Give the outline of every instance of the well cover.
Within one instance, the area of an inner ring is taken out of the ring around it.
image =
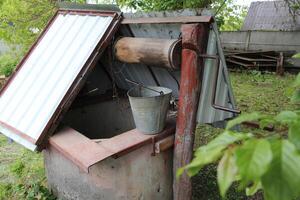
[[[77,92],[84,78],[96,59],[106,46],[106,42],[113,33],[119,18],[117,14],[113,12],[61,10],[56,13],[38,39],[17,67],[16,71],[1,91],[0,95],[0,132],[26,147],[33,150],[44,143],[48,135],[54,130],[58,123],[58,119],[65,108],[69,106],[74,96]]]

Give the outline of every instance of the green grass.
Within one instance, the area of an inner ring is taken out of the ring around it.
[[[0,138],[0,200],[13,199],[47,199],[49,200],[54,198],[46,188],[46,181],[43,163],[42,155],[37,153],[31,152],[25,149],[21,146],[15,143],[9,143],[7,139],[1,135]]]
[[[45,199],[49,200],[54,198],[46,188],[46,181],[42,155],[28,151],[16,143],[9,143],[4,136],[0,135],[0,199],[14,199],[18,200],[27,199]],[[282,110],[293,109],[293,105],[289,102],[288,89],[296,75],[286,75],[283,77],[278,77],[273,74],[266,74],[262,75],[256,71],[250,73],[231,73],[231,79],[238,106],[244,112],[250,112],[257,111],[270,114],[275,114]],[[215,165],[211,165],[204,168],[197,176],[193,178],[193,185],[194,191],[193,200],[217,200],[221,199],[218,193],[218,189],[216,181],[216,169]],[[203,125],[198,127],[196,135],[196,140],[197,146],[208,142],[222,131],[222,129],[216,129],[207,125]],[[227,200],[241,200],[247,199],[243,193],[236,190],[236,187],[232,187],[227,196]],[[251,199],[262,199],[258,194],[258,196]]]
[[[257,111],[268,114],[275,114],[283,110],[293,109],[295,107],[290,102],[289,96],[290,94],[290,87],[292,83],[295,79],[295,75],[287,74],[283,77],[276,76],[270,73],[264,74],[253,71],[255,72],[243,73],[231,73],[231,78],[232,84],[239,109],[243,112],[252,112]]]

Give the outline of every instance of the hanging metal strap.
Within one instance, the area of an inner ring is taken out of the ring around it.
[[[135,81],[130,80],[126,78],[125,79],[126,81],[133,84],[138,85],[140,87],[153,91],[159,93],[160,95],[164,95],[164,92],[163,91],[159,91],[148,87],[143,85],[142,83],[139,83]]]

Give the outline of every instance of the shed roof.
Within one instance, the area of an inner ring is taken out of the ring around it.
[[[43,144],[45,138],[53,130],[56,125],[61,113],[68,107],[71,99],[75,96],[79,86],[85,75],[92,67],[95,59],[105,46],[104,42],[112,33],[113,25],[116,19],[117,14],[113,12],[90,12],[67,10],[59,10],[49,23],[45,30],[18,66],[16,71],[5,86],[1,91],[0,106],[0,131],[5,135],[20,143],[30,149],[34,150],[39,145]]]
[[[293,31],[300,30],[300,17],[299,12],[292,14],[287,3],[281,0],[279,1],[262,1],[252,2],[251,4],[243,25],[242,30],[267,30],[272,31]]]

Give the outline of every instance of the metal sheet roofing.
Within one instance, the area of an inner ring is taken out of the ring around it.
[[[277,31],[293,31],[300,30],[300,15],[299,11],[295,12],[296,13],[291,13],[292,9],[290,11],[288,4],[284,1],[259,1],[253,2],[251,4],[243,25],[242,30],[265,30],[272,31],[270,30]]]
[[[5,87],[1,92],[0,105],[0,132],[25,146],[30,149],[34,150],[41,143],[43,138],[56,119],[55,113],[66,105],[61,103],[65,97],[69,101],[71,97],[67,95],[71,89],[79,85],[74,84],[75,80],[82,80],[77,75],[83,76],[82,70],[87,70],[98,52],[101,45],[106,38],[115,18],[115,13],[61,11],[56,14],[38,40],[38,41],[21,62],[17,71]]]

